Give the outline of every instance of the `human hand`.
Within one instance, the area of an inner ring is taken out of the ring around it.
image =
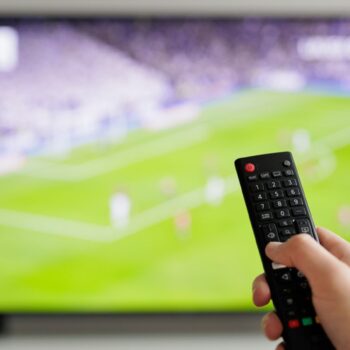
[[[268,244],[265,251],[267,256],[274,262],[296,268],[303,273],[308,280],[311,287],[313,304],[322,326],[334,345],[338,349],[350,349],[350,244],[332,232],[324,228],[316,228],[321,245],[308,235],[300,234],[293,237],[284,243],[272,242]],[[268,304],[271,298],[270,290],[263,273],[253,281],[253,301],[256,306],[264,306]],[[280,338],[283,330],[282,324],[276,313],[270,312],[262,318],[262,327],[268,339],[273,340]],[[285,350],[282,342],[278,345],[277,350]]]

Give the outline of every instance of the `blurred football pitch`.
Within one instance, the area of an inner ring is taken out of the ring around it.
[[[255,309],[251,302],[251,282],[255,275],[261,272],[261,265],[233,166],[234,158],[261,153],[292,150],[296,134],[311,139],[311,144],[305,141],[305,147],[294,153],[312,213],[316,224],[326,226],[350,240],[350,228],[347,217],[350,204],[350,97],[316,93],[284,93],[257,91],[245,91],[226,99],[206,106],[195,121],[172,129],[157,132],[141,130],[132,132],[121,143],[105,146],[94,144],[75,149],[65,158],[32,158],[20,172],[0,177],[0,271],[1,285],[0,308],[3,312],[21,311],[58,312],[113,312],[250,311]],[[124,230],[111,228],[109,216],[109,201],[112,194],[122,188],[127,192],[132,202],[131,224]],[[214,174],[226,180],[226,194],[220,206],[213,206],[205,201],[204,189],[209,177]],[[178,211],[187,213],[191,219],[190,228],[185,235],[178,234],[174,224],[174,217]],[[176,184],[173,195],[168,196],[162,192],[161,185],[165,178]]]

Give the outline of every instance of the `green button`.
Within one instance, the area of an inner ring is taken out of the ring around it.
[[[306,326],[312,325],[313,321],[311,317],[305,317],[307,318],[302,318],[302,323],[305,327]]]

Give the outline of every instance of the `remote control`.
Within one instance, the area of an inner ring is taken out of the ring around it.
[[[321,326],[312,304],[310,286],[302,273],[293,268],[289,268],[272,262],[265,254],[265,246],[272,241],[279,241],[284,242],[294,235],[301,233],[309,234],[318,241],[317,234],[292,155],[289,151],[278,153],[260,155],[237,159],[235,163],[236,168],[255,237],[262,261],[267,281],[271,290],[272,300],[277,313],[283,324],[283,337],[288,350],[326,350],[334,348]]]

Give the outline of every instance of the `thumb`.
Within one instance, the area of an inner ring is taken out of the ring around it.
[[[298,234],[290,239],[285,243],[273,242],[269,243],[266,248],[266,255],[273,261],[277,263],[296,268],[304,274],[308,280],[314,293],[325,295],[329,294],[330,289],[339,289],[341,283],[341,279],[338,274],[343,272],[347,266],[339,260],[324,248],[315,240],[310,236],[306,234]]]

